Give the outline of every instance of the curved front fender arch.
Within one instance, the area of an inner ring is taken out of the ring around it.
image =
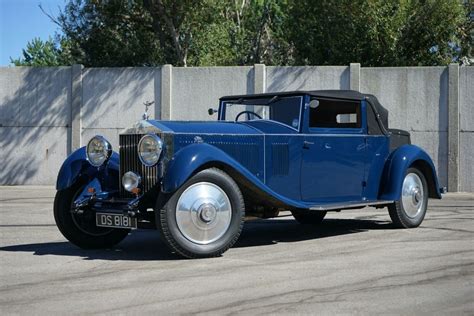
[[[56,190],[62,190],[70,187],[81,180],[90,181],[95,178],[99,179],[103,187],[109,190],[118,190],[119,166],[119,155],[114,151],[108,162],[104,165],[98,168],[93,166],[87,161],[86,154],[86,147],[81,147],[70,155],[64,162],[59,171],[56,184]]]
[[[409,167],[414,167],[420,170],[425,177],[428,185],[429,197],[434,198],[441,198],[437,175],[435,167],[430,157],[424,150],[417,146],[413,145],[403,145],[395,150],[390,156],[385,165],[381,187],[381,194],[379,199],[384,200],[398,200],[401,195],[401,190],[406,171]]]
[[[240,182],[245,182],[246,186],[261,193],[262,194],[280,204],[296,208],[304,208],[308,207],[304,203],[287,198],[275,192],[263,183],[263,182],[237,161],[223,151],[216,147],[205,143],[198,143],[189,145],[178,151],[170,162],[168,166],[162,182],[162,193],[169,194],[174,192],[179,188],[194,174],[206,166],[211,166],[224,167],[224,171],[232,170],[232,175],[238,175]]]

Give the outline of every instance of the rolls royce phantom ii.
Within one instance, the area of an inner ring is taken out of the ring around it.
[[[166,121],[143,119],[119,135],[119,149],[114,151],[109,141],[98,135],[68,157],[60,169],[54,206],[54,215],[59,230],[72,243],[82,248],[109,248],[120,242],[135,228],[149,228],[158,230],[167,246],[178,255],[189,258],[220,256],[238,240],[246,216],[265,218],[276,217],[280,211],[289,211],[300,224],[321,224],[327,212],[367,207],[387,208],[394,226],[402,228],[419,227],[425,216],[429,198],[440,198],[443,191],[439,186],[435,168],[429,154],[411,143],[409,132],[388,128],[388,113],[375,96],[348,90],[340,91],[325,90],[272,93],[221,97],[218,109],[209,109],[209,114],[218,117],[213,121]]]

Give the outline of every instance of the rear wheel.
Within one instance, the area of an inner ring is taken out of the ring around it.
[[[126,229],[121,229],[97,227],[95,221],[95,211],[85,209],[82,214],[77,214],[73,212],[73,203],[75,200],[84,189],[84,185],[76,185],[66,189],[57,191],[54,203],[54,215],[56,224],[63,236],[78,247],[86,249],[91,249],[108,248],[117,244],[125,238],[130,231]]]
[[[171,250],[187,258],[195,258],[214,257],[222,254],[236,242],[242,230],[245,211],[242,193],[231,177],[219,169],[211,168],[199,172],[190,179],[178,190],[172,196],[163,208],[155,210],[157,217],[157,224],[162,233],[165,242]]]
[[[428,204],[428,193],[426,180],[423,174],[416,168],[409,168],[406,173],[402,186],[401,195],[399,200],[388,206],[389,214],[395,226],[402,228],[411,228],[418,227],[422,222],[425,216]]]
[[[327,213],[328,212],[314,211],[292,211],[292,214],[296,221],[300,223],[301,224],[306,224],[315,225],[320,224],[323,220]]]

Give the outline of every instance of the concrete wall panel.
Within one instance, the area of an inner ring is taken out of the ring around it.
[[[267,85],[266,92],[272,92],[283,91],[304,90],[335,89],[349,89],[349,66],[324,66],[302,67],[287,67],[271,66],[266,68],[266,81]]]
[[[67,126],[70,121],[71,77],[71,71],[70,67],[33,68],[25,67],[5,68],[0,68],[1,73],[0,78],[0,126],[13,126],[17,127],[26,126]]]
[[[361,68],[361,92],[374,94],[389,111],[389,127],[407,130],[412,134],[412,142],[426,150],[432,158],[436,167],[442,185],[447,185],[447,156],[448,152],[447,143],[448,107],[448,73],[446,67],[408,67],[404,68]]]
[[[124,128],[129,126],[141,118],[145,108],[142,102],[155,100],[155,91],[154,80],[155,72],[161,70],[158,68],[92,68],[84,70],[83,79],[83,105],[81,110],[82,124],[82,129],[99,128]],[[153,106],[149,111],[150,117],[154,118],[155,112]]]
[[[473,165],[474,149],[474,67],[460,67],[460,77],[459,81],[460,85],[459,111],[460,119],[460,138],[459,161],[459,171],[460,191],[474,192],[474,169]]]
[[[2,163],[0,170],[0,184],[6,184],[13,185],[17,184],[36,185],[51,185],[55,184],[58,172],[64,160],[68,154],[68,128],[64,127],[0,127],[0,160]]]
[[[215,120],[217,115],[209,116],[207,110],[210,108],[217,108],[219,98],[225,95],[233,95],[253,93],[254,72],[252,67],[212,67],[190,68],[173,68],[172,73],[172,104],[170,116],[172,120]]]
[[[474,159],[473,161],[474,153],[474,132],[460,132],[460,162],[459,166],[460,174],[460,192],[474,192]]]

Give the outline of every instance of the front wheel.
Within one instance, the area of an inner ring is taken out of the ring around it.
[[[389,214],[395,226],[401,228],[411,228],[418,227],[424,219],[428,204],[428,193],[426,180],[423,174],[416,168],[409,168],[406,173],[402,186],[400,199],[388,206]]]
[[[157,224],[168,247],[173,251],[186,258],[200,258],[220,256],[236,242],[242,230],[245,211],[243,196],[239,188],[232,178],[220,169],[210,168],[197,173],[172,195],[170,199],[162,209],[155,210],[157,217]]]
[[[125,238],[128,234],[130,230],[122,229],[97,227],[95,221],[95,212],[87,209],[81,214],[77,214],[73,212],[73,203],[80,193],[84,190],[84,186],[76,185],[66,189],[57,191],[54,202],[54,217],[58,228],[65,238],[77,246],[84,249],[91,249],[108,248],[117,244]]]

